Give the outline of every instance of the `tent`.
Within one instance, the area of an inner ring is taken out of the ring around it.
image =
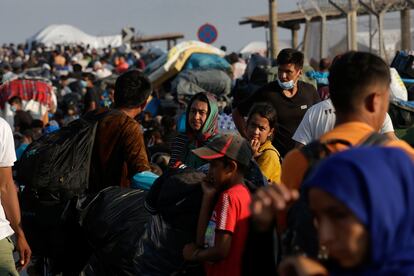
[[[41,43],[49,47],[59,44],[64,45],[72,44],[87,45],[89,44],[92,48],[104,48],[110,45],[113,47],[118,47],[122,45],[122,39],[121,35],[107,36],[94,36],[87,34],[79,29],[73,26],[69,25],[49,25],[38,32],[27,40],[30,46],[34,42]]]
[[[266,56],[267,50],[267,46],[266,42],[260,41],[254,41],[247,43],[245,46],[240,49],[239,53],[240,53],[247,57],[251,55],[251,54],[258,53],[262,55],[262,56]],[[286,48],[291,48],[291,42],[292,41],[288,40],[279,39],[278,44],[279,51]]]

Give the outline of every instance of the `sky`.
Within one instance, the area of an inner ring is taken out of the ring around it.
[[[184,33],[186,39],[190,40],[197,39],[197,29],[205,23],[213,24],[218,29],[218,38],[214,45],[218,46],[226,45],[228,49],[237,51],[250,41],[266,41],[265,28],[252,28],[248,25],[239,25],[238,22],[246,16],[266,14],[268,10],[268,0],[69,0],[0,0],[0,43],[21,43],[45,27],[51,24],[70,24],[92,35],[111,35],[120,33],[122,28],[126,26],[131,26],[142,35],[154,35],[171,32],[179,32]],[[278,0],[279,11],[289,11],[297,9],[296,0]],[[290,39],[290,32],[279,28],[279,39]],[[163,42],[160,47],[166,47]]]

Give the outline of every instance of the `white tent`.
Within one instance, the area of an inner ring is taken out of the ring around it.
[[[266,42],[260,41],[252,41],[247,44],[243,47],[241,49],[239,52],[245,56],[249,56],[251,54],[258,53],[264,56],[266,56],[267,49],[267,45]],[[278,44],[279,51],[286,48],[291,48],[291,42],[292,41],[288,40],[279,39]]]
[[[76,44],[81,45],[89,45],[93,48],[104,48],[110,45],[113,47],[118,47],[122,45],[122,39],[121,35],[107,36],[94,36],[87,34],[75,27],[70,25],[49,25],[43,29],[38,32],[27,40],[30,46],[32,42],[37,42],[42,43],[49,47],[59,44],[62,45]]]

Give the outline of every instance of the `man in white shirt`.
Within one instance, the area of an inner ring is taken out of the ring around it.
[[[307,144],[312,141],[316,140],[320,137],[325,133],[333,129],[335,125],[336,120],[335,109],[330,99],[326,100],[312,106],[305,114],[301,122],[293,136],[292,139],[296,141],[299,147]],[[385,134],[392,139],[397,139],[394,133],[394,130],[390,116],[386,113],[386,117],[382,126],[380,133]]]
[[[26,240],[21,224],[20,209],[17,194],[17,190],[12,177],[12,167],[16,159],[12,130],[8,124],[4,119],[0,118],[0,275],[19,275],[17,271],[13,256],[14,245],[10,238],[11,235],[15,234],[16,240],[16,248],[20,256],[20,261],[16,264],[19,270],[27,266],[31,257],[31,250]]]

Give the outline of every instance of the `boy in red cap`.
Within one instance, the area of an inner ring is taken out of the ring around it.
[[[205,262],[206,276],[216,275],[237,276],[242,274],[242,256],[248,233],[248,219],[250,215],[249,207],[251,202],[250,193],[244,183],[244,173],[247,169],[252,158],[252,151],[248,142],[240,136],[227,134],[214,137],[206,146],[193,150],[194,154],[203,159],[209,160],[210,164],[207,181],[202,184],[204,194],[199,218],[196,243],[188,244],[183,249],[184,258],[189,261],[200,261]]]

